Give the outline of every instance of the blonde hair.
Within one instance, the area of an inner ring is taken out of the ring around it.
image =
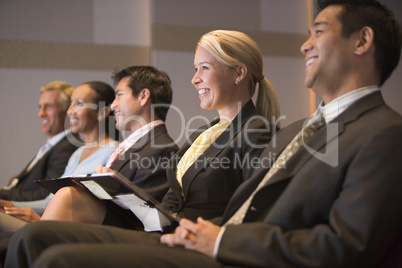
[[[42,93],[47,91],[58,90],[60,91],[60,96],[59,100],[62,105],[63,108],[66,112],[69,107],[71,102],[70,98],[74,90],[73,86],[63,81],[54,81],[48,83],[40,88],[40,92]]]
[[[259,83],[259,87],[256,105],[257,113],[263,116],[273,123],[272,120],[279,118],[280,113],[278,97],[277,96],[273,86],[263,74],[263,67],[262,54],[259,47],[253,39],[246,34],[238,31],[224,30],[215,30],[203,35],[199,41],[197,47],[201,46],[214,56],[217,60],[230,67],[236,67],[244,64],[248,70],[248,75],[250,79],[250,92],[252,97],[254,95],[257,83]]]

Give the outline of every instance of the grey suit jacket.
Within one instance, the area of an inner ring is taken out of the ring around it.
[[[308,145],[312,150],[308,151],[303,147],[286,163],[286,167],[278,172],[255,196],[245,217],[243,225],[227,225],[219,247],[217,260],[228,265],[275,267],[371,267],[381,262],[388,251],[392,249],[393,244],[402,234],[402,212],[400,208],[402,183],[402,117],[385,104],[379,91],[360,99],[314,136]],[[226,222],[248,197],[268,170],[258,169],[253,177],[240,186],[232,198],[223,217],[222,223]],[[276,144],[267,149],[265,153],[273,152],[280,153],[301,128],[303,122],[297,122],[279,132],[276,137]]]
[[[110,168],[117,171],[126,177],[159,201],[161,201],[163,197],[166,193],[169,187],[166,176],[166,170],[167,164],[172,155],[179,149],[167,132],[167,130],[164,124],[157,126],[135,143],[133,147],[126,151],[121,158],[113,163]]]

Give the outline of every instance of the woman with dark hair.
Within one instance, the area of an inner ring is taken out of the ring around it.
[[[109,157],[119,144],[111,137],[116,137],[115,133],[109,134],[109,129],[108,120],[110,112],[109,106],[113,101],[115,97],[114,91],[112,87],[104,82],[96,81],[90,81],[82,84],[75,89],[71,97],[71,104],[67,112],[69,120],[70,128],[73,133],[79,133],[84,139],[84,145],[77,149],[70,158],[68,163],[62,176],[67,176],[84,174],[88,174],[96,172],[96,166],[100,164],[105,164]],[[9,201],[5,204],[1,204],[4,208],[4,213],[0,213],[0,230],[11,232],[16,230],[27,223],[39,220],[47,205],[54,195],[50,194],[46,199],[34,201],[23,202]]]
[[[115,140],[119,140],[119,132],[115,125],[114,116],[114,112],[109,108],[113,102],[115,97],[115,93],[113,89],[109,84],[99,81],[92,81],[84,83],[87,85],[98,94],[94,103],[98,103],[98,110],[105,108],[109,111],[109,115],[104,117],[99,121],[99,125],[102,129],[110,138]]]

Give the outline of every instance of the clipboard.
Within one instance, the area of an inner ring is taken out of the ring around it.
[[[173,213],[154,198],[130,181],[124,176],[117,172],[115,173],[110,173],[87,175],[71,176],[48,180],[34,181],[54,194],[61,188],[68,186],[78,187],[86,190],[99,199],[105,201],[110,201],[117,205],[123,209],[130,209],[142,223],[145,231],[153,231],[170,232],[179,225],[180,217],[173,215]]]

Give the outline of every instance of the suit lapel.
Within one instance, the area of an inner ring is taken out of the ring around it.
[[[304,146],[300,148],[298,152],[296,152],[294,156],[287,161],[285,168],[279,170],[268,182],[265,187],[289,178],[292,178],[310,159],[314,157],[327,164],[335,167],[338,163],[339,152],[338,151],[338,140],[344,131],[347,125],[355,121],[363,114],[379,106],[384,104],[382,97],[380,92],[375,92],[357,101],[353,104],[345,111],[315,134],[313,138]]]
[[[273,136],[267,148],[261,153],[260,159],[270,159],[268,167],[260,168],[255,169],[251,177],[246,179],[236,190],[232,196],[227,206],[221,222],[222,224],[228,220],[240,207],[248,198],[252,194],[272,165],[275,160],[293,138],[300,130],[303,124],[304,120],[300,120],[290,125],[285,128],[278,131],[275,136]]]
[[[31,172],[36,166],[39,166],[39,164],[47,159],[50,153],[55,147],[63,142],[68,137],[63,137],[60,141],[53,146],[44,154],[42,156],[33,166],[29,171],[27,170],[31,162],[35,159],[36,155],[32,158],[32,159],[24,169],[18,176],[19,181],[23,180],[25,176]]]
[[[169,163],[169,168],[166,173],[168,182],[178,201],[179,199],[181,205],[184,203],[182,195],[182,190],[179,184],[178,185],[176,174],[177,170],[177,166],[180,160],[191,145],[199,135],[214,124],[218,122],[218,120],[214,120],[214,121],[197,129],[195,132],[190,135],[189,139],[178,151],[170,160]]]
[[[31,159],[31,162],[30,160],[27,166],[26,164],[26,166],[17,177],[20,181],[29,173],[27,170],[30,164],[35,158],[35,157]],[[37,162],[35,165],[38,164]]]
[[[255,109],[254,105],[250,99],[242,108],[238,114],[233,120],[226,130],[218,137],[212,145],[208,147],[205,151],[198,159],[202,160],[201,163],[196,160],[193,165],[191,165],[183,176],[182,180],[183,184],[183,190],[184,196],[187,196],[190,186],[192,182],[200,171],[208,167],[213,160],[222,152],[233,139],[241,130],[243,126],[255,113]],[[212,125],[218,123],[218,119],[211,124]]]
[[[162,124],[155,127],[150,131],[139,139],[136,143],[125,152],[122,157],[121,157],[117,160],[111,165],[111,169],[115,170],[119,172],[123,169],[124,166],[130,162],[131,158],[131,156],[137,152],[141,151],[143,148],[153,140],[154,140],[159,136],[163,134],[168,133],[164,124]]]
[[[326,146],[327,140],[331,145],[337,137],[343,134],[348,124],[354,121],[363,114],[381,105],[385,104],[380,92],[376,92],[367,96],[356,102],[343,113],[329,123],[329,126],[317,132],[315,137],[308,142],[309,147],[316,151],[322,150]],[[299,169],[303,167],[313,156],[304,149],[302,149],[291,158],[286,165],[286,169],[280,169],[256,195],[262,195],[266,196],[271,195],[279,196],[276,192],[286,186],[288,180],[292,179]],[[223,217],[222,223],[226,222],[240,207],[247,199],[255,189],[268,171],[268,169],[257,169],[251,178],[242,183],[231,198]],[[305,120],[304,119],[290,125],[279,131],[271,141],[268,148],[264,151],[261,157],[267,156],[271,151],[278,157],[280,153],[301,129]],[[331,124],[337,124],[337,131],[330,131],[327,135],[327,131]],[[273,186],[278,184],[279,188]]]

